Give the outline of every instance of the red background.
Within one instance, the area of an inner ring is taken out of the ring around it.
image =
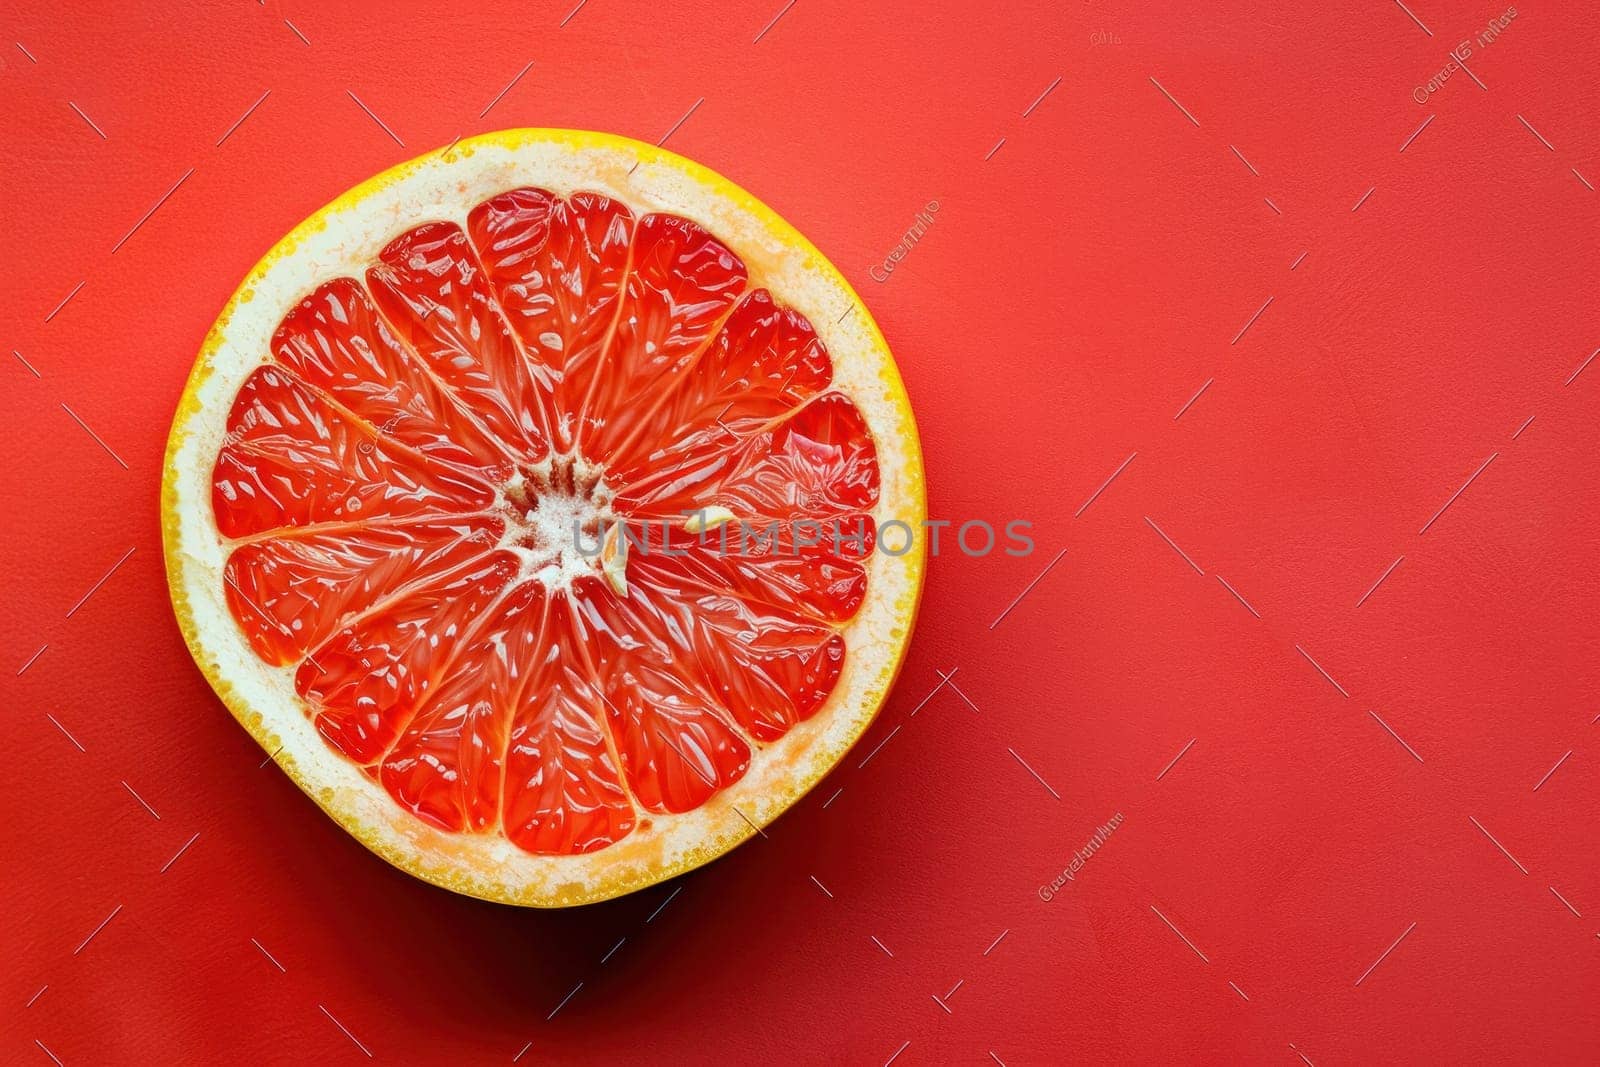
[[[0,562],[5,747],[3,1040],[6,1062],[410,1062],[754,1062],[1595,1062],[1600,1056],[1600,639],[1597,635],[1599,346],[1600,128],[1593,5],[1528,3],[1491,44],[1476,39],[1500,0],[1281,5],[1237,0],[1205,14],[1148,4],[692,4],[548,0],[457,10],[235,2],[176,9],[21,0],[0,13],[5,557]],[[535,914],[456,897],[390,870],[319,813],[232,722],[190,662],[168,610],[158,540],[157,489],[165,429],[195,352],[228,293],[277,237],[344,188],[457,135],[521,124],[605,129],[665,143],[744,184],[815,240],[862,291],[898,356],[922,429],[935,515],[1035,522],[1035,555],[937,558],[901,685],[856,753],[763,839],[670,885],[579,911]],[[936,223],[885,284],[868,277],[930,199]],[[1038,892],[1117,811],[1125,821],[1053,901]],[[1473,56],[1423,105],[1412,97],[1465,40]]]

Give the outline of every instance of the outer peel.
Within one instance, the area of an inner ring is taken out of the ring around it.
[[[393,236],[429,218],[464,222],[473,205],[506,189],[532,184],[562,195],[583,189],[617,197],[639,213],[662,210],[691,218],[722,238],[749,266],[751,287],[763,286],[810,320],[834,362],[834,387],[848,394],[865,416],[877,446],[882,492],[871,514],[879,526],[896,519],[919,531],[927,513],[920,448],[908,398],[884,339],[854,289],[810,242],[748,193],[696,163],[656,147],[614,135],[549,129],[517,129],[469,138],[386,171],[344,194],[292,230],[249,272],[208,334],[177,408],[165,458],[161,506],[164,553],[174,611],[194,660],[229,710],[307,795],[368,848],[412,875],[457,892],[510,904],[557,907],[603,900],[646,887],[708,862],[748,839],[808,792],[867,729],[887,695],[903,661],[921,592],[925,563],[922,538],[900,557],[878,552],[867,558],[868,591],[860,612],[842,630],[849,651],[838,684],[819,712],[755,754],[744,778],[682,816],[644,813],[637,831],[613,846],[581,856],[535,856],[494,835],[441,832],[418,821],[318,736],[293,685],[291,668],[274,668],[257,659],[224,604],[222,572],[227,550],[212,514],[208,481],[230,405],[241,382],[267,355],[267,341],[286,311],[323,279],[361,271]]]

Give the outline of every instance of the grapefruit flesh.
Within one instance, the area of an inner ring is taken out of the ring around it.
[[[197,658],[238,715],[238,693],[217,674],[247,670],[204,647],[223,618],[198,619],[180,589],[200,571],[256,668],[310,726],[324,754],[298,753],[320,770],[296,779],[367,843],[419,875],[482,895],[524,903],[569,903],[616,894],[702,861],[747,835],[724,825],[731,810],[753,831],[801,793],[837,758],[820,740],[866,726],[903,651],[922,561],[881,563],[872,532],[883,517],[922,514],[915,443],[874,432],[875,393],[836,378],[834,359],[809,316],[773,289],[785,273],[740,256],[736,215],[725,239],[705,206],[653,211],[616,192],[524,184],[496,190],[485,177],[470,203],[395,227],[323,277],[312,263],[258,349],[236,343],[235,391],[197,406],[211,433],[176,423],[167,480],[187,445],[206,485],[208,569],[167,548],[178,611]],[[874,592],[892,596],[901,626],[890,654],[858,624]],[[254,699],[242,716],[276,734],[292,727],[275,701]],[[381,793],[387,848],[352,821],[370,818]],[[854,720],[843,728],[796,729],[829,717]],[[529,873],[497,885],[494,865]],[[640,159],[643,146],[605,139]],[[607,877],[607,853],[628,873]],[[348,791],[365,792],[352,816]]]

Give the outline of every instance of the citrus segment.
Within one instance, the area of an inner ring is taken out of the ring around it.
[[[420,703],[464,648],[463,632],[515,577],[520,565],[511,553],[499,551],[473,560],[435,580],[403,588],[349,623],[307,657],[296,672],[295,687],[313,712],[317,729],[336,750],[362,766],[379,760],[418,710]]]
[[[424,456],[376,432],[279,368],[271,365],[258,368],[244,383],[233,406],[213,477],[212,505],[221,534],[238,538],[274,529],[322,523],[482,510],[495,498],[491,486],[469,474],[427,462]]]
[[[359,281],[344,276],[322,284],[283,319],[270,345],[275,362],[392,440],[412,448],[428,458],[481,471],[489,478],[503,477],[509,472],[507,452],[455,403],[428,369],[404,354]]]
[[[464,406],[503,443],[528,460],[541,459],[548,451],[547,379],[535,383],[532,364],[521,356],[464,232],[452,223],[428,223],[402,234],[380,253],[380,262],[366,273],[377,306],[412,353],[454,391]]]
[[[546,855],[582,854],[600,850],[628,836],[639,819],[621,784],[619,764],[600,719],[602,700],[583,658],[569,654],[580,641],[570,601],[562,596],[547,599],[544,635],[512,713],[501,816],[503,833],[514,845],[531,853]]]
[[[604,196],[580,193],[564,199],[538,189],[518,188],[494,197],[474,208],[468,217],[471,236],[511,324],[533,362],[545,369],[552,382],[553,429],[559,450],[570,450],[578,436],[578,418],[618,322],[619,296],[628,267],[634,219],[627,207]]]
[[[224,573],[228,605],[259,657],[277,666],[296,663],[330,637],[351,613],[371,607],[403,585],[423,581],[457,567],[498,541],[505,524],[486,514],[455,519],[359,524],[289,531],[239,546],[229,558]]]

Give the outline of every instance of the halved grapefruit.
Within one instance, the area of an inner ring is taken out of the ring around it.
[[[517,129],[469,139],[395,168],[343,195],[290,233],[251,271],[210,331],[180,402],[167,450],[161,505],[172,603],[193,656],[230,711],[311,798],[370,849],[412,874],[455,891],[508,903],[561,907],[623,895],[709,861],[756,833],[813,786],[865,730],[888,693],[909,638],[923,573],[924,481],[915,427],[898,371],[872,318],[834,266],[771,210],[711,171],[663,150],[612,135]]]

